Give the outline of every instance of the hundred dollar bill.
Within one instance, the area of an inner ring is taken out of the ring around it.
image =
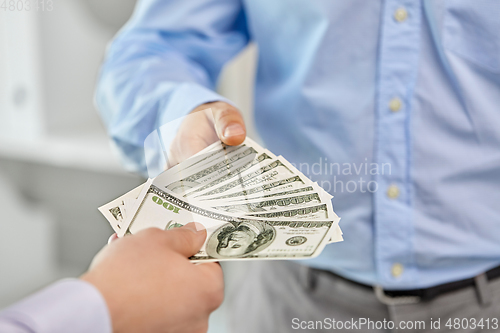
[[[203,201],[208,200],[244,200],[253,196],[264,197],[278,195],[286,195],[304,191],[305,190],[313,189],[311,185],[305,187],[307,180],[299,176],[291,177],[267,183],[262,184],[256,187],[224,195],[201,196],[196,198]]]
[[[182,197],[177,197],[175,193],[151,185],[148,190],[139,208],[127,227],[127,232],[133,234],[145,228],[153,227],[168,229],[194,221],[203,224],[207,230],[207,239],[198,253],[190,258],[194,261],[213,261],[263,259],[291,259],[310,258],[318,255],[329,241],[338,223],[338,217],[326,220],[309,221],[305,220],[270,220],[259,218],[242,217],[220,213],[209,209],[196,206],[196,202]]]
[[[244,144],[237,146],[229,146],[219,141],[217,141],[189,158],[175,165],[167,164],[168,169],[156,177],[157,178],[168,179],[176,175],[181,172],[189,172],[194,173],[194,170],[197,170],[209,164],[218,159],[220,159],[238,150],[242,150],[248,147]]]
[[[258,213],[251,213],[247,216],[255,216],[253,217],[272,219],[278,218],[307,219],[311,220],[318,219],[328,219],[329,208],[327,204],[311,204],[303,207],[292,209],[288,208],[277,210],[273,210],[268,212]]]
[[[258,214],[248,213],[247,216],[253,216],[264,217],[270,219],[277,219],[281,220],[286,219],[306,219],[310,220],[323,219],[327,218],[330,216],[335,216],[340,222],[340,220],[334,212],[330,202],[328,200],[325,205],[310,205],[304,209],[294,209],[286,208],[279,210],[271,210],[267,215],[266,213]],[[342,232],[338,224],[335,228],[329,241],[329,244],[332,243],[343,241]]]
[[[190,196],[199,197],[224,193],[230,191],[242,191],[266,182],[270,182],[280,179],[278,178],[290,177],[294,175],[292,170],[282,158],[277,159],[264,166],[257,165],[251,168],[246,172],[240,175],[234,180],[231,179],[223,183],[221,183],[219,187],[213,188],[209,188],[202,192],[198,191],[189,194]]]
[[[277,157],[248,139],[242,145],[233,147],[217,142],[132,191],[99,208],[120,237],[150,227],[171,229],[193,221],[202,223],[207,228],[208,238],[200,252],[191,259],[203,261],[262,259],[281,259],[304,258],[317,255],[325,244],[343,240],[338,217],[333,210],[331,202],[332,196],[310,180],[281,156]],[[320,244],[312,253],[313,244]]]
[[[244,170],[265,160],[268,160],[275,155],[269,152],[268,153],[264,153],[260,155],[254,160],[236,169],[238,173]],[[154,182],[155,185],[162,188],[165,188],[165,184],[169,184],[169,179],[173,176],[168,174],[167,175],[168,171],[163,173],[154,179],[149,179],[148,181],[150,184]],[[130,212],[132,212],[129,217],[133,215],[137,210],[142,199],[137,201],[130,205]],[[254,145],[256,144],[253,141],[248,139],[244,142],[248,142]],[[116,233],[121,237],[123,233],[123,229]],[[262,151],[262,147],[257,147],[256,151]],[[149,183],[146,188],[149,187]],[[232,174],[228,175],[231,176]]]
[[[331,237],[329,241],[329,244],[343,241],[343,233],[339,225],[337,225],[331,235]]]
[[[108,221],[115,232],[117,232],[121,229],[121,225],[127,217],[127,206],[130,207],[130,203],[136,200],[140,193],[144,185],[142,184],[116,199],[98,208],[98,209],[104,216]]]
[[[229,202],[233,202],[248,201],[256,199],[263,199],[277,197],[282,197],[295,195],[300,194],[307,194],[312,192],[316,192],[316,189],[312,186],[305,186],[307,187],[302,187],[285,191],[281,191],[281,188],[275,189],[273,193],[272,191],[267,192],[250,195],[245,196],[241,198],[233,198],[232,200],[228,197]],[[277,193],[276,190],[280,190]]]
[[[319,193],[310,193],[296,196],[288,196],[264,199],[260,198],[240,203],[226,203],[226,205],[216,205],[216,203],[211,202],[209,203],[212,208],[223,211],[235,213],[242,213],[246,214],[250,213],[271,211],[283,208],[298,208],[313,203],[318,204],[323,202]]]
[[[214,177],[208,180],[210,181],[199,186],[194,186],[193,188],[189,189],[182,194],[185,196],[189,196],[217,186],[229,180],[239,176],[245,171],[255,166],[260,166],[264,163],[273,159],[267,152],[261,154],[254,159],[249,161],[244,164],[239,166],[233,170],[231,170],[226,174],[219,177]]]
[[[220,159],[214,161],[203,169],[197,169],[194,173],[189,169],[185,172],[179,172],[175,175],[171,176],[169,180],[169,184],[165,186],[168,189],[177,193],[182,192],[219,177],[229,173],[241,164],[253,160],[256,156],[257,152],[254,148],[250,147],[245,149],[235,151]]]
[[[241,145],[237,146],[227,146],[226,144],[220,143],[227,151],[227,155],[231,152],[240,148],[240,147],[244,147],[244,149],[248,148],[252,148],[256,151],[258,155],[264,152],[266,152],[273,158],[277,157],[276,156],[259,145],[249,138],[247,137],[243,143]],[[210,159],[203,161],[203,163],[199,163],[195,166],[197,170],[203,169],[207,165],[212,162],[218,159],[222,158],[222,156],[218,155],[220,156],[215,156]],[[190,160],[191,158],[187,159]]]
[[[318,187],[310,186],[303,187],[283,192],[272,193],[270,192],[275,189],[280,190],[296,186],[294,184],[305,185],[304,181],[298,175],[290,178],[259,186],[248,190],[217,198],[219,200],[210,200],[210,206],[227,204],[231,202],[223,199],[230,198],[239,199],[239,204],[243,200],[252,200],[261,198],[264,199],[274,197],[283,197],[299,193],[311,192]],[[144,184],[141,184],[140,186],[107,204],[99,207],[99,211],[103,214],[110,224],[115,232],[119,230],[123,221],[127,216],[127,206],[130,212]],[[256,195],[256,193],[271,193],[269,194],[262,194],[251,198],[250,195]]]
[[[189,159],[171,167],[155,179],[160,182],[162,179],[171,177],[175,174],[187,170],[191,170],[200,168],[198,164],[205,165],[215,160],[228,155],[239,150],[246,148],[245,144],[237,146],[228,146],[219,141],[217,141],[203,150],[194,155]],[[107,204],[99,208],[101,212],[109,221],[115,231],[120,228],[118,226],[114,227],[115,221],[116,219],[108,214],[108,208],[113,210],[118,217],[119,224],[125,217],[125,210],[136,205],[135,201],[144,185],[144,183],[135,189]],[[254,145],[255,145],[255,141],[248,139],[244,141]],[[119,207],[116,205],[117,201],[121,203]]]
[[[172,177],[180,172],[184,172],[188,171],[191,172],[205,165],[212,163],[214,160],[222,158],[236,151],[248,148],[244,145],[236,146],[228,146],[224,144],[223,145],[220,141],[215,144],[209,146],[210,150],[205,149],[199,152],[190,158],[182,162],[171,167],[156,178],[160,177],[163,179],[167,179],[170,177]]]
[[[188,159],[172,167],[167,171],[172,174],[189,169],[190,173],[194,169],[198,170],[211,163],[215,160],[220,159],[234,151],[250,147],[254,148],[259,154],[265,150],[254,141],[247,137],[241,145],[237,146],[229,146],[225,144],[220,141],[215,142],[201,151],[197,153]]]

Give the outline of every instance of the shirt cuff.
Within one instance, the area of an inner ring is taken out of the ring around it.
[[[14,328],[25,328],[20,332],[47,333],[65,333],[69,332],[76,333],[112,333],[112,327],[109,312],[105,300],[97,289],[91,284],[78,279],[67,279],[56,283],[23,300],[0,313],[0,324],[10,325]]]

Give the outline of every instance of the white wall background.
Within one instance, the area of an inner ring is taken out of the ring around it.
[[[65,276],[77,276],[86,270],[93,256],[105,243],[111,232],[104,218],[99,215],[96,208],[139,184],[142,180],[123,171],[108,143],[105,132],[93,104],[93,93],[99,65],[103,58],[106,44],[131,13],[135,0],[54,0],[52,12],[0,11],[0,257],[0,309],[46,284]],[[255,46],[250,46],[227,67],[221,77],[218,91],[239,105],[246,119],[250,137],[257,138],[253,123],[253,86],[256,52]],[[224,305],[213,317],[211,332],[224,332]],[[242,266],[226,264],[225,269],[229,285],[237,278]]]

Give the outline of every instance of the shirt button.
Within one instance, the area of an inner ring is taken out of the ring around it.
[[[394,13],[394,17],[397,22],[403,22],[407,19],[408,15],[408,14],[405,8],[398,8]]]
[[[396,98],[391,99],[389,103],[389,107],[392,112],[399,112],[402,107],[402,102],[399,98],[395,97]]]
[[[401,276],[404,270],[404,266],[403,265],[399,263],[394,263],[391,269],[391,273],[393,277],[397,278]]]
[[[387,196],[391,199],[395,199],[399,197],[400,192],[399,188],[395,185],[390,185],[387,190]]]

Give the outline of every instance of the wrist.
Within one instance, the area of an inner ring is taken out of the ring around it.
[[[120,302],[116,300],[116,298],[112,289],[99,281],[101,280],[91,272],[87,272],[80,277],[80,280],[90,285],[99,293],[103,300],[107,308],[109,317],[113,332],[121,332],[120,327],[119,318],[121,318],[120,313]]]

